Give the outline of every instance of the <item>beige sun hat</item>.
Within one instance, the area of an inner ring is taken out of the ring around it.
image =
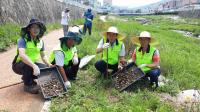
[[[150,33],[146,31],[142,31],[140,34],[140,36],[138,37],[133,37],[131,41],[132,41],[133,44],[139,45],[140,43],[140,42],[139,38],[150,38],[150,44],[154,44],[152,45],[156,44],[156,39],[150,36],[152,35]]]
[[[117,37],[118,40],[123,40],[125,37],[123,34],[119,33],[117,28],[113,26],[109,27],[107,31],[102,33],[103,36],[106,37],[107,37],[107,33],[109,32],[118,34]]]

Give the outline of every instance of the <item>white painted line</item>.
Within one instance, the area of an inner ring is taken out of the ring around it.
[[[41,112],[49,112],[50,104],[51,106],[51,101],[49,100],[50,101],[45,101],[42,109]]]

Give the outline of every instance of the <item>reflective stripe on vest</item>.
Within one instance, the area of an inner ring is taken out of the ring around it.
[[[122,42],[118,40],[118,45],[115,44],[113,47],[109,47],[108,50],[108,64],[109,64],[113,65],[118,63],[119,59],[119,54],[121,50],[123,42],[122,44]],[[106,62],[107,62],[107,49],[104,49],[103,51],[103,55],[102,59]],[[104,38],[104,42],[106,42],[106,38]]]
[[[36,62],[38,61],[40,56],[40,52],[43,46],[43,42],[41,39],[40,42],[38,42],[35,46],[34,41],[28,41],[25,37],[24,39],[26,44],[25,53],[31,60],[31,61],[35,63]],[[21,59],[18,55],[17,62],[21,61]]]
[[[72,48],[65,50],[62,49],[60,44],[56,46],[50,54],[49,61],[51,64],[55,59],[55,51],[62,51],[64,54],[64,65],[68,65],[70,60],[72,60],[72,59],[74,55],[74,53],[72,49],[74,48]]]
[[[140,53],[139,51],[139,47],[137,47],[136,50],[136,63],[138,66],[142,64],[152,64],[153,63],[152,59],[155,51],[156,49],[152,47],[150,47],[150,49],[149,53],[142,54],[142,50]],[[144,68],[141,69],[146,73],[152,69],[148,67],[144,67]]]

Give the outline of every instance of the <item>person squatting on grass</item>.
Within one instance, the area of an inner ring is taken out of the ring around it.
[[[139,37],[136,37],[132,38],[132,42],[135,44],[139,44],[140,46],[135,49],[133,54],[132,55],[132,59],[138,66],[138,67],[142,69],[142,71],[147,75],[144,77],[150,77],[150,84],[153,86],[155,82],[157,88],[158,86],[158,78],[161,72],[160,69],[159,62],[160,58],[158,49],[157,49],[151,45],[154,44],[155,44],[155,39],[150,36],[152,35],[148,32],[146,31],[142,31],[144,32],[141,32]]]
[[[27,26],[22,28],[21,31],[21,37],[22,38],[18,39],[17,47],[17,54],[14,59],[12,65],[12,67],[13,71],[17,74],[22,75],[22,79],[24,84],[24,89],[25,91],[33,94],[37,94],[39,90],[39,86],[37,84],[34,80],[35,79],[37,79],[37,77],[40,73],[40,71],[39,67],[44,69],[45,65],[38,62],[40,55],[42,60],[47,66],[52,67],[54,66],[48,62],[44,52],[44,43],[42,39],[43,35],[46,30],[46,28],[44,24],[37,19],[31,19],[28,25]]]
[[[95,64],[95,68],[99,71],[104,75],[104,78],[107,74],[107,69],[112,69],[112,74],[113,74],[119,70],[117,69],[122,69],[122,64],[121,62],[125,61],[124,57],[125,55],[125,47],[123,42],[122,41],[124,38],[125,37],[120,34],[119,35],[118,29],[116,27],[110,26],[112,27],[109,27],[107,32],[104,32],[102,33],[103,37],[100,41],[98,47],[96,49],[96,53],[102,53],[102,59],[96,62]]]
[[[77,30],[77,27],[73,27],[72,30],[73,31],[70,31],[63,37],[58,40],[60,40],[60,44],[55,47],[52,51],[49,58],[49,62],[52,64],[57,66],[61,74],[64,81],[66,87],[69,88],[71,87],[71,84],[69,80],[76,80],[77,78],[77,74],[79,67],[80,62],[80,58],[78,58],[77,49],[76,50],[76,45],[79,45],[82,41],[81,35],[79,34],[79,30]]]

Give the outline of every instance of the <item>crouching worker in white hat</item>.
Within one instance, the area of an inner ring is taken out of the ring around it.
[[[95,68],[99,71],[106,77],[107,73],[107,69],[111,69],[113,70],[112,73],[113,74],[119,70],[117,69],[122,69],[122,63],[120,62],[124,62],[125,52],[125,47],[122,41],[124,37],[120,34],[119,35],[118,31],[116,27],[109,27],[108,31],[103,33],[103,37],[100,41],[98,46],[96,50],[96,53],[102,53],[102,59],[96,62],[95,64]]]
[[[150,33],[146,31],[142,31],[144,32],[141,32],[139,37],[134,37],[132,40],[133,43],[135,44],[139,44],[140,46],[135,49],[133,55],[132,54],[132,59],[138,66],[140,68],[145,72],[146,76],[146,77],[150,77],[150,84],[152,85],[156,84],[156,87],[158,87],[158,78],[161,72],[160,71],[159,62],[160,58],[158,49],[154,48],[151,44],[155,44],[155,39],[151,37]]]
[[[77,50],[75,46],[76,45],[80,44],[82,40],[80,34],[76,32],[69,31],[65,37],[60,38],[60,44],[54,48],[50,55],[49,60],[51,63],[52,64],[58,66],[58,68],[63,78],[66,87],[69,88],[71,87],[71,84],[69,80],[76,80],[77,78],[77,74],[79,67],[80,59],[79,59],[77,54]]]

